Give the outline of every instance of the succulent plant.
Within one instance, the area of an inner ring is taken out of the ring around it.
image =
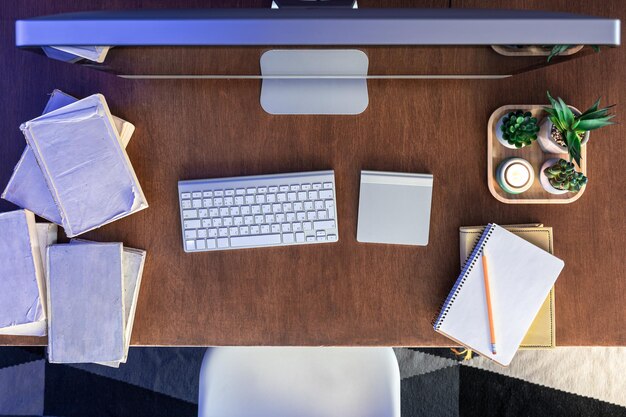
[[[547,177],[549,182],[555,189],[573,192],[577,192],[586,184],[588,180],[586,176],[580,172],[576,171],[574,164],[563,159],[559,159],[555,164],[545,169],[544,172]]]
[[[525,112],[521,110],[518,110],[514,112],[510,112],[503,118],[503,122],[501,127],[503,139],[517,148],[521,148],[532,143],[533,141],[537,139],[537,133],[539,129],[536,118],[529,112]]]
[[[559,55],[563,53],[575,45],[543,45],[544,49],[545,48],[551,49],[550,53],[547,59],[547,62],[550,62],[553,57]],[[592,49],[596,52],[600,52],[600,47],[597,45],[590,45]]]
[[[548,91],[547,95],[552,107],[545,107],[544,109],[548,114],[550,120],[563,137],[570,157],[570,161],[574,160],[578,166],[580,166],[581,152],[581,138],[586,132],[612,124],[614,123],[609,120],[615,116],[608,113],[611,106],[599,109],[600,98],[588,109],[579,116],[575,115],[566,103],[559,96],[556,101]]]

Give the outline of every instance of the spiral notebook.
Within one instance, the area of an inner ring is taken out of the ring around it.
[[[485,229],[444,303],[434,323],[434,330],[504,366],[509,364],[556,280],[564,265],[563,261],[492,222]],[[481,257],[484,248],[488,248],[492,305],[498,348],[498,354],[491,353],[490,336]]]

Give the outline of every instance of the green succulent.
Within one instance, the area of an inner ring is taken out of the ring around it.
[[[543,107],[548,114],[550,120],[563,136],[570,156],[570,161],[574,160],[578,166],[580,166],[581,154],[581,138],[586,132],[613,124],[610,120],[614,115],[608,113],[611,106],[599,109],[600,98],[588,109],[579,116],[575,115],[566,103],[559,96],[556,101],[548,91],[547,95],[552,107]]]
[[[551,50],[546,62],[550,62],[553,57],[559,55],[563,53],[575,45],[543,45],[544,48],[550,48]],[[592,49],[596,52],[600,52],[600,47],[597,45],[590,45]]]
[[[529,112],[525,112],[521,110],[518,110],[514,112],[509,112],[503,119],[503,123],[501,127],[502,136],[509,144],[519,148],[529,145],[535,140],[537,139],[537,133],[539,129],[536,118]]]
[[[547,177],[549,182],[555,189],[573,192],[577,192],[587,183],[588,179],[585,175],[575,170],[574,164],[563,159],[561,159],[553,165],[545,169],[544,172]]]

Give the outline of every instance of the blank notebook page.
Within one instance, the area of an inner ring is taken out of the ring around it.
[[[490,224],[479,241],[444,305],[435,325],[436,330],[506,367],[510,363],[527,331],[563,267],[563,261],[497,225]],[[481,255],[486,247],[497,350],[495,355],[491,353],[490,334]]]

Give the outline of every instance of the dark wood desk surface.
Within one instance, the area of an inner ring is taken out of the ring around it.
[[[592,133],[588,152],[589,184],[584,197],[572,205],[513,206],[500,203],[489,194],[486,182],[486,123],[491,112],[501,105],[513,103],[544,103],[547,88],[582,109],[601,95],[605,104],[616,103],[620,121],[626,113],[626,84],[623,77],[626,60],[624,47],[503,80],[369,81],[370,105],[360,116],[270,116],[259,107],[260,82],[252,80],[222,81],[201,80],[152,81],[126,80],[78,66],[61,63],[14,47],[14,19],[94,7],[78,0],[57,1],[16,0],[0,2],[0,89],[3,99],[0,108],[0,185],[3,189],[25,145],[18,124],[41,113],[49,92],[56,87],[79,97],[102,91],[115,114],[135,123],[137,129],[127,149],[151,207],[85,236],[95,240],[122,241],[128,246],[148,249],[148,257],[138,306],[132,342],[138,345],[393,345],[420,346],[447,345],[448,341],[434,332],[429,322],[454,282],[458,271],[458,227],[493,222],[502,223],[541,222],[554,228],[556,254],[567,264],[556,286],[557,345],[626,345],[626,246],[624,142],[626,127],[623,123]],[[189,255],[182,252],[176,190],[178,180],[321,169],[335,169],[341,237],[337,244],[233,251]],[[426,248],[359,244],[355,240],[360,169],[429,172],[435,176],[430,243]],[[581,0],[510,0],[506,1],[452,0],[453,7],[546,8],[615,17],[626,20],[626,6],[619,0],[592,2]],[[135,1],[109,0],[98,3],[98,8],[187,6],[200,8],[206,1]],[[433,0],[421,2],[398,1],[386,4],[448,7],[449,0]],[[0,337],[0,344],[41,344],[45,339]],[[1,201],[0,212],[15,208]],[[238,1],[234,4],[257,5],[268,3]],[[361,0],[362,8],[375,3]]]

